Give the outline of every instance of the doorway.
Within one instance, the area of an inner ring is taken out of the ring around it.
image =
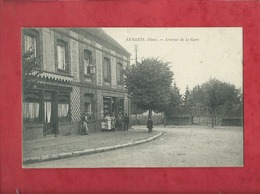
[[[45,91],[44,94],[44,136],[46,135],[53,134],[57,135],[58,131],[58,118],[57,103],[56,101],[57,97],[57,93],[53,91]]]

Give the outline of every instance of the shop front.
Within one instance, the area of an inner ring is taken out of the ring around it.
[[[41,75],[34,78],[34,87],[24,90],[23,95],[23,102],[22,106],[23,118],[23,137],[25,140],[36,139],[49,135],[57,135],[61,132],[59,129],[60,125],[71,125],[71,108],[70,97],[72,89],[70,77],[63,77],[53,74],[49,73],[45,73],[45,76]]]
[[[104,96],[103,99],[103,105],[104,117],[109,116],[107,115],[112,116],[118,117],[117,116],[120,114],[124,114],[124,99],[120,97],[114,97]]]

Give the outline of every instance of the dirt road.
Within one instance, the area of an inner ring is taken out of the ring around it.
[[[195,126],[165,127],[161,126],[159,127],[155,127],[154,130],[163,131],[163,135],[159,138],[153,141],[144,144],[113,151],[91,155],[55,161],[45,162],[38,164],[32,164],[27,167],[36,167],[34,166],[45,168],[53,167],[58,168],[64,168],[68,167],[73,168],[81,167],[85,168],[108,167],[234,167],[243,167],[243,131],[242,127],[221,127],[213,128],[205,126]],[[142,126],[136,126],[136,129],[144,127]]]

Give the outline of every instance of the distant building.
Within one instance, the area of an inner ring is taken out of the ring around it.
[[[126,91],[123,84],[123,70],[129,62],[130,53],[100,28],[27,28],[22,30],[22,52],[33,51],[34,55],[41,59],[41,63],[36,72],[31,75],[34,86],[28,90],[23,90],[23,139],[33,139],[52,134],[59,134],[64,135],[72,133],[78,133],[79,131],[81,117],[83,113],[88,114],[89,127],[90,131],[100,131],[100,120],[107,114],[129,113],[129,102]]]

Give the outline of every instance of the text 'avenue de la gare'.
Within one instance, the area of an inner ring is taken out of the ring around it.
[[[169,41],[180,42],[178,41],[182,42],[187,41],[185,42],[192,41],[190,42],[195,42],[201,40],[198,38],[146,38],[141,37],[137,38],[126,38],[126,41],[134,41],[138,42],[151,41]]]

